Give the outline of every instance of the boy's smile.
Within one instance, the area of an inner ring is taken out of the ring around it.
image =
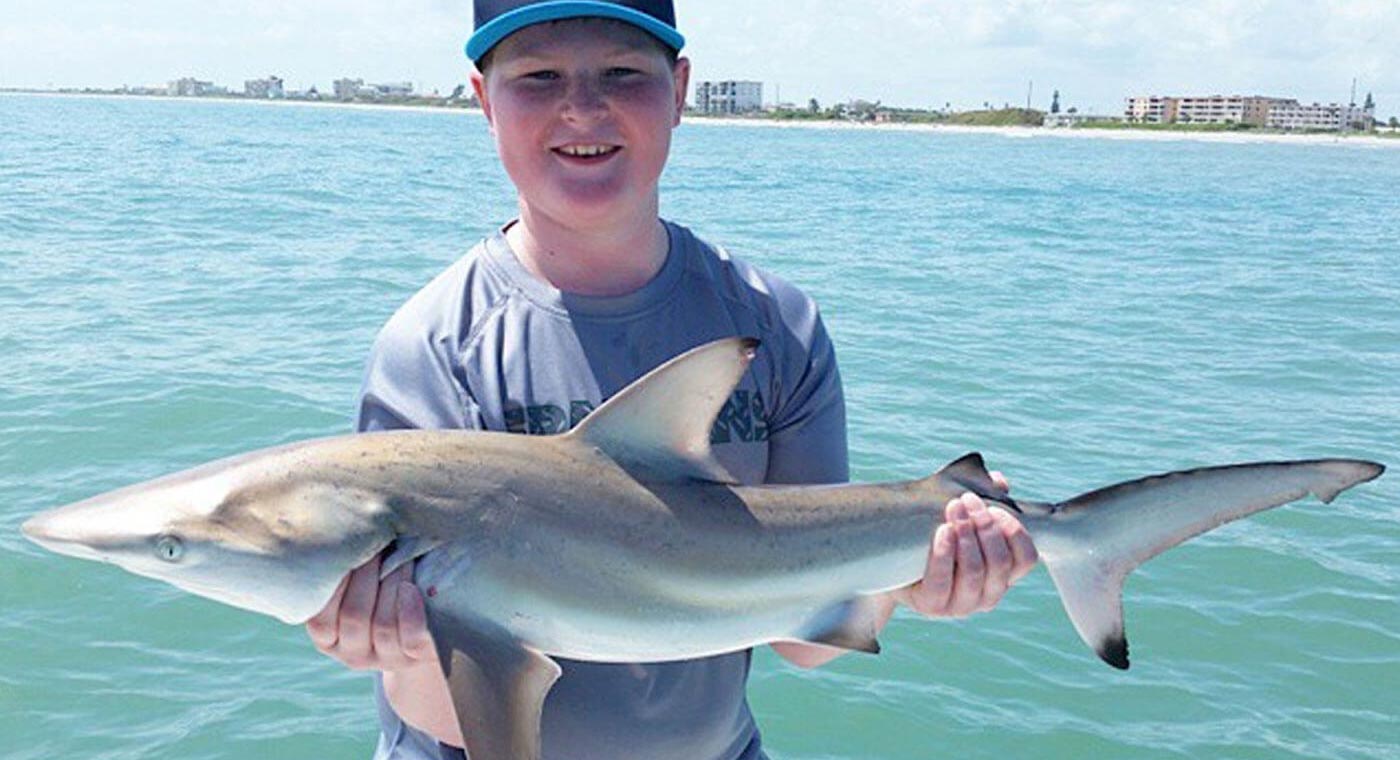
[[[600,163],[621,151],[621,147],[616,145],[592,144],[569,144],[555,148],[554,152],[567,159],[572,159],[582,164]]]
[[[689,70],[684,58],[674,66],[649,34],[624,23],[592,18],[535,24],[512,34],[492,51],[485,73],[472,79],[491,124],[504,167],[518,189],[524,214],[545,216],[568,227],[598,227],[633,222],[641,216],[656,220],[657,185],[669,152],[671,131],[679,122]]]
[[[576,157],[585,157],[587,158],[611,155],[621,149],[619,146],[609,145],[566,145],[556,149],[556,151],[567,156]]]

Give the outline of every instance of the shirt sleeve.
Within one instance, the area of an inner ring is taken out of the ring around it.
[[[809,484],[846,482],[849,477],[846,419],[842,386],[834,349],[820,317],[812,306],[810,339],[796,344],[809,346],[804,356],[790,363],[795,381],[789,384],[792,389],[770,429],[768,470],[765,482],[772,484]]]
[[[402,429],[476,429],[480,427],[477,406],[463,381],[453,336],[435,333],[401,314],[391,320],[379,334],[370,353],[361,389],[356,428],[361,432]]]

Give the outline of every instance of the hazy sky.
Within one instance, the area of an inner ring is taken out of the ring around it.
[[[1028,81],[1034,80],[1034,105],[1045,108],[1053,89],[1061,90],[1064,104],[1099,112],[1118,112],[1129,94],[1263,94],[1326,102],[1346,101],[1353,76],[1359,79],[1360,97],[1373,90],[1382,117],[1400,113],[1400,0],[845,0],[677,0],[679,20],[698,78],[754,79],[765,82],[765,97],[805,103],[812,96],[825,103],[859,97],[894,105],[967,107],[1025,101]],[[44,87],[150,85],[189,75],[242,89],[243,80],[277,73],[292,87],[328,89],[333,79],[348,75],[372,81],[412,81],[428,92],[467,81],[468,64],[460,51],[471,27],[471,2],[450,0],[0,0],[0,87]]]

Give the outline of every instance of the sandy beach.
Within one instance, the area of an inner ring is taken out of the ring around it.
[[[719,126],[870,131],[885,130],[947,134],[995,134],[1011,139],[1093,139],[1164,142],[1179,141],[1248,144],[1329,145],[1392,148],[1400,148],[1400,139],[1368,135],[1255,133],[1251,132],[1206,132],[1123,129],[1009,127],[926,124],[866,124],[851,122],[811,121],[786,121],[759,119],[692,117],[687,120],[693,124],[711,124]]]

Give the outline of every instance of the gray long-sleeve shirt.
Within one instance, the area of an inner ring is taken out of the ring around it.
[[[671,246],[661,272],[641,289],[620,297],[587,297],[563,293],[527,272],[501,233],[489,237],[409,300],[386,324],[373,346],[362,390],[358,426],[361,431],[403,428],[468,428],[550,435],[568,430],[605,399],[662,362],[710,340],[746,335],[762,340],[757,357],[713,426],[714,455],[744,484],[841,482],[847,478],[845,414],[835,355],[814,303],[791,285],[702,242],[682,226],[666,224]],[[698,660],[637,665],[559,661],[564,672],[545,702],[543,721],[544,759],[753,760],[762,757],[759,735],[745,698],[749,651]],[[382,733],[375,760],[417,760],[442,756],[437,743],[396,716],[376,683]]]

